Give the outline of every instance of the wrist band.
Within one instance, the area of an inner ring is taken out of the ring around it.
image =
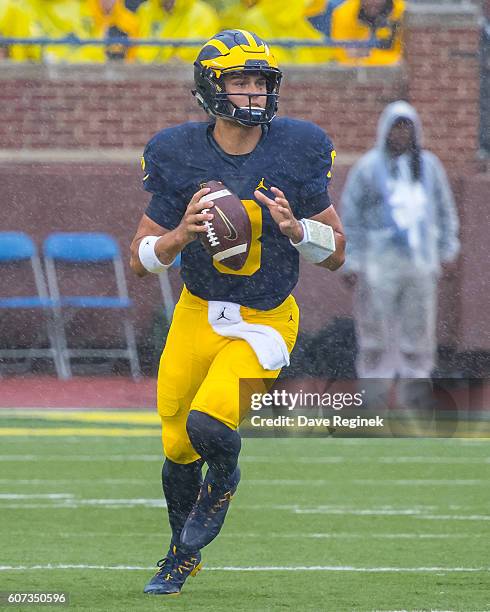
[[[169,268],[173,264],[173,260],[170,264],[163,264],[157,256],[155,252],[155,244],[161,236],[145,236],[140,243],[138,253],[140,261],[144,268],[151,273],[158,274]]]
[[[332,227],[317,221],[303,218],[299,222],[302,224],[304,233],[303,239],[298,243],[293,243],[290,239],[290,242],[306,260],[312,263],[320,263],[327,259],[332,254],[335,252],[335,235]]]

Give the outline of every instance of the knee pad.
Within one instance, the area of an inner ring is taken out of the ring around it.
[[[186,425],[187,432],[193,446],[196,451],[208,464],[211,468],[211,463],[219,463],[228,464],[229,468],[233,467],[232,472],[236,467],[241,447],[241,438],[237,432],[218,420],[204,413],[194,410],[189,413]]]

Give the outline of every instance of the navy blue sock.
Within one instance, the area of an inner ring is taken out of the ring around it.
[[[206,480],[212,479],[218,486],[225,485],[237,468],[238,458],[241,447],[241,439],[238,432],[212,417],[196,410],[192,410],[187,419],[186,428],[193,447],[196,451],[207,463],[209,470]]]
[[[187,464],[178,464],[168,459],[166,459],[163,465],[162,472],[162,483],[164,495],[167,503],[168,515],[172,533],[172,545],[180,542],[180,534],[187,518],[197,498],[202,482],[202,475],[201,471],[203,462],[200,460]]]

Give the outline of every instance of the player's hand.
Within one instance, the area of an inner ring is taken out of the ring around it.
[[[211,208],[215,205],[212,201],[206,202],[199,201],[210,192],[210,188],[203,188],[196,192],[192,197],[188,205],[185,213],[179,225],[175,230],[183,247],[189,243],[196,239],[198,233],[206,232],[207,228],[203,223],[212,219],[214,215],[211,212],[203,214],[202,210]]]
[[[294,243],[300,242],[303,238],[304,234],[302,225],[294,216],[289,203],[282,191],[276,187],[272,187],[271,190],[275,196],[274,201],[263,193],[257,190],[254,193],[255,198],[262,203],[267,206],[272,217],[278,226],[281,232],[289,238]]]

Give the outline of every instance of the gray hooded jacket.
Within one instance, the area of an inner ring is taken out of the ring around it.
[[[411,177],[409,153],[393,159],[389,154],[386,145],[387,137],[394,123],[401,118],[406,118],[414,124],[417,143],[420,148],[422,140],[421,122],[414,108],[405,102],[399,101],[386,106],[379,120],[377,145],[363,156],[353,167],[348,176],[341,200],[341,214],[347,239],[346,260],[343,272],[376,273],[388,265],[396,265],[402,259],[414,268],[424,272],[437,274],[440,270],[440,263],[454,260],[459,250],[458,230],[459,226],[454,200],[444,168],[438,158],[429,151],[421,150],[421,179],[416,181]]]

